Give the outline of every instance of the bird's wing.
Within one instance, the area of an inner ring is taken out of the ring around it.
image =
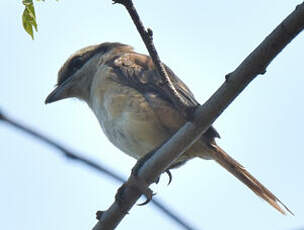
[[[168,93],[162,85],[161,78],[154,65],[152,59],[148,56],[134,52],[130,52],[113,58],[106,63],[108,65],[115,71],[117,78],[115,80],[123,84],[131,87],[142,93],[158,115],[160,120],[167,129],[174,133],[179,128],[184,124],[185,120],[175,107],[168,95]],[[191,91],[174,73],[170,68],[164,65],[169,77],[178,93],[181,95],[186,107],[193,108],[199,105]],[[220,136],[215,129],[211,126],[206,132],[204,136],[208,137],[208,139],[213,139]]]

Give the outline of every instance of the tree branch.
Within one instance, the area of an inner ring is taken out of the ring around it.
[[[66,157],[71,160],[77,161],[82,164],[89,168],[93,168],[99,173],[105,174],[118,182],[123,183],[125,182],[125,179],[121,176],[115,173],[110,169],[100,164],[95,163],[94,161],[87,158],[81,156],[81,154],[78,154],[59,144],[53,140],[46,136],[14,120],[10,118],[6,115],[0,110],[0,121],[3,121],[12,126],[24,132],[53,147],[58,150]],[[163,202],[157,199],[153,198],[152,203],[154,205],[159,209],[166,215],[175,222],[183,228],[187,230],[196,230],[188,223],[163,204]]]
[[[188,118],[190,112],[193,112],[194,108],[190,108],[181,96],[180,94],[175,88],[165,69],[163,64],[160,59],[156,49],[153,42],[153,31],[149,28],[146,30],[136,10],[132,0],[113,0],[114,4],[118,3],[124,5],[131,17],[142,39],[145,44],[148,51],[159,74],[163,82],[158,86],[166,89],[162,92],[167,92],[167,96],[171,99],[177,109],[182,113],[184,117]]]
[[[170,164],[187,150],[208,128],[225,109],[245,88],[257,75],[266,73],[266,68],[274,58],[285,46],[303,30],[304,24],[304,2],[296,7],[295,11],[290,14],[271,34],[267,36],[261,44],[231,73],[226,75],[226,79],[222,86],[201,106],[196,109],[192,123],[188,122],[154,154],[141,168],[138,173],[138,177],[142,180],[146,181],[149,186]],[[120,207],[116,201],[112,205],[101,217],[99,222],[95,225],[94,230],[105,230],[114,229],[119,223],[130,209],[141,195],[139,191],[126,187],[124,193],[125,201],[123,205],[126,210],[122,211]]]

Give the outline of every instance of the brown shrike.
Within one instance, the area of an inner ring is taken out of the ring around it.
[[[58,74],[57,88],[47,97],[45,103],[51,103],[66,98],[75,97],[85,101],[95,114],[105,134],[112,143],[122,151],[136,159],[140,159],[148,153],[156,149],[167,140],[186,122],[184,116],[175,107],[162,88],[158,87],[160,79],[159,75],[150,57],[145,55],[134,52],[132,47],[119,43],[104,43],[87,47],[80,50],[70,57],[61,68]],[[216,145],[215,140],[219,135],[215,129],[211,126],[194,145],[172,164],[169,168],[175,168],[195,157],[215,160],[222,166],[246,185],[254,192],[283,214],[287,211],[291,212],[283,203],[256,179],[241,165]],[[169,76],[175,87],[190,107],[199,105],[191,92],[187,87],[169,68],[165,66]]]

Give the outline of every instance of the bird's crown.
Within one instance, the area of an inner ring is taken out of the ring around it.
[[[113,50],[114,49],[118,51],[127,47],[131,49],[133,48],[129,46],[124,44],[115,42],[116,43],[107,42],[99,44],[89,46],[79,50],[69,57],[68,59],[60,69],[58,73],[57,85],[59,86],[60,85],[71,76],[78,70],[91,58],[95,55],[101,53],[105,54],[106,53]]]

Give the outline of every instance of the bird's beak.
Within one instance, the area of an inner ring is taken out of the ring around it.
[[[69,78],[60,85],[55,88],[47,97],[45,101],[45,104],[51,103],[57,101],[70,97],[71,97],[70,93],[71,89],[73,86],[73,81],[72,77],[70,78]]]
[[[63,96],[62,88],[59,86],[55,88],[47,97],[45,101],[45,105],[46,104],[50,103],[66,98],[64,97]]]

